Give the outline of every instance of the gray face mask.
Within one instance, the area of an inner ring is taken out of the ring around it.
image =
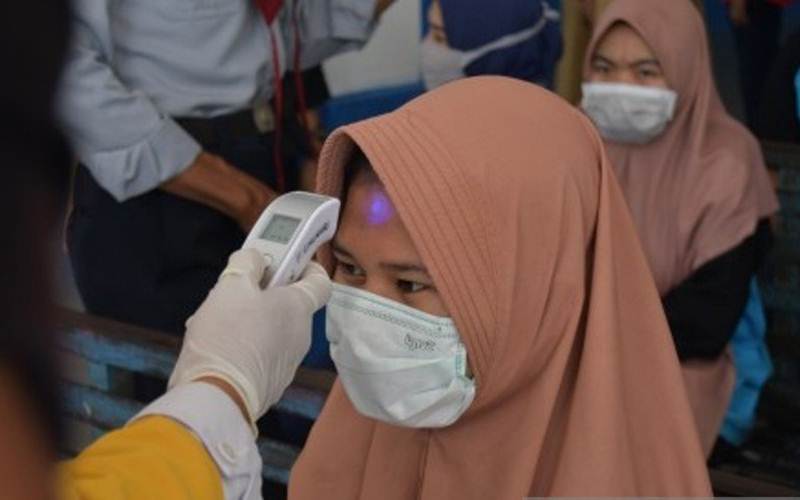
[[[449,82],[466,77],[465,68],[482,57],[493,51],[505,49],[524,42],[538,35],[546,26],[548,22],[558,22],[559,18],[558,13],[546,6],[544,14],[534,26],[512,34],[504,36],[488,44],[469,51],[461,51],[446,46],[427,37],[421,42],[421,70],[426,89],[430,90]]]
[[[677,93],[671,90],[635,85],[612,83],[584,83],[582,87],[583,91],[582,109],[592,120],[605,140],[627,144],[647,144],[662,134],[674,116],[677,102]]]

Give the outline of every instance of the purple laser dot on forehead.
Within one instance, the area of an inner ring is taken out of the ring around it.
[[[390,220],[395,212],[392,204],[385,192],[376,189],[370,193],[368,205],[367,222],[372,225],[380,225],[384,224]]]

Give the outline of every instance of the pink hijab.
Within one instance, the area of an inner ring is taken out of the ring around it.
[[[647,146],[634,146],[606,143],[606,149],[630,208],[659,291],[662,297],[706,263],[734,248],[754,233],[759,221],[778,211],[778,203],[757,140],[724,110],[713,80],[705,28],[699,12],[689,0],[615,0],[601,15],[589,46],[584,72],[588,76],[590,62],[600,40],[615,23],[624,22],[637,31],[658,58],[670,86],[679,96],[675,117],[663,135]],[[710,452],[730,400],[735,374],[730,356],[726,353],[715,362],[690,362],[684,364],[684,375],[705,450]]]
[[[498,76],[464,79],[426,94],[395,112],[338,130],[323,149],[318,180],[320,192],[341,196],[344,169],[357,146],[365,153],[409,232],[465,342],[477,385],[477,397],[467,412],[452,426],[435,430],[394,427],[359,415],[337,381],[292,473],[288,495],[294,500],[341,499],[518,499],[528,496],[710,496],[708,476],[661,305],[622,195],[607,162],[601,141],[585,117],[561,99],[531,84]],[[329,268],[335,263],[328,250],[320,258]]]

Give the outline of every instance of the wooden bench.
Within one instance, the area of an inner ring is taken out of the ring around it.
[[[752,438],[747,446],[764,460],[754,461],[752,465],[740,464],[729,466],[721,465],[719,469],[710,471],[716,494],[727,496],[800,496],[800,146],[780,143],[762,143],[762,149],[772,174],[781,203],[781,211],[776,227],[774,246],[759,277],[759,282],[766,310],[768,323],[767,341],[776,371],[762,393],[759,409],[759,420]]]
[[[62,311],[58,321],[58,345],[63,352],[66,363],[63,381],[69,438],[62,451],[68,455],[76,454],[109,430],[121,427],[145,405],[132,399],[132,374],[142,374],[165,380],[169,377],[178,355],[180,340],[173,336],[69,311]],[[333,373],[302,370],[273,411],[314,420],[318,416],[334,378]],[[288,483],[289,471],[300,451],[288,444],[261,437],[258,444],[264,463],[263,474],[265,481],[283,484]]]
[[[768,164],[775,174],[781,207],[774,247],[760,276],[760,282],[768,319],[768,332],[767,337],[775,368],[775,372],[764,395],[763,413],[770,416],[772,420],[791,430],[800,431],[800,146],[790,144],[764,143],[763,150]]]

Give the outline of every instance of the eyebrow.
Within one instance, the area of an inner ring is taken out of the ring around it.
[[[435,30],[439,31],[444,32],[444,26],[439,24],[429,22],[429,28]]]
[[[655,65],[660,67],[660,62],[656,59],[641,59],[643,60],[634,61],[632,65],[634,66],[649,65]]]
[[[652,64],[660,67],[660,62],[656,59],[653,58],[649,59],[643,59],[635,61],[628,66],[636,66],[647,65]],[[616,62],[608,57],[601,54],[595,54],[592,59],[592,61],[599,60],[613,66],[617,66]]]
[[[427,268],[423,265],[407,263],[382,263],[379,264],[382,268],[397,272],[417,272],[429,275]],[[345,248],[338,242],[334,241],[332,245],[334,253],[351,260],[356,261],[351,252]]]
[[[597,53],[595,54],[594,54],[592,58],[592,62],[599,61],[606,63],[610,65],[615,66],[616,64],[609,58],[601,54]]]

